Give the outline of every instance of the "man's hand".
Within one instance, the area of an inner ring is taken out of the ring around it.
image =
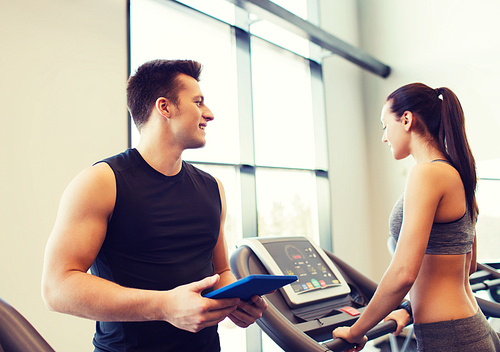
[[[192,332],[197,332],[206,327],[216,325],[237,309],[240,302],[239,298],[225,299],[209,299],[201,296],[201,292],[206,289],[214,286],[219,281],[219,275],[215,275],[199,281],[177,287],[169,291],[165,291],[162,304],[163,310],[166,315],[165,320],[180,329]]]
[[[250,302],[241,301],[237,309],[230,314],[229,317],[233,322],[236,325],[240,327],[245,328],[254,323],[258,319],[262,317],[262,313],[266,310],[268,306],[265,300],[261,297],[257,295],[253,295]]]

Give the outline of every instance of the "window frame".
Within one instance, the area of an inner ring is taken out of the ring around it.
[[[236,50],[236,58],[238,101],[238,120],[240,144],[240,159],[238,164],[227,163],[186,160],[197,164],[206,164],[233,167],[240,173],[241,191],[243,237],[254,237],[258,235],[257,194],[255,177],[257,168],[276,168],[271,166],[256,165],[254,152],[253,107],[251,88],[252,83],[251,70],[251,36],[250,25],[247,12],[238,7],[235,7],[234,25],[225,20],[220,19],[204,13],[177,0],[154,0],[160,3],[188,14],[195,12],[213,18],[230,26],[235,40]],[[309,61],[309,65],[311,77],[311,91],[313,102],[313,120],[315,151],[315,168],[293,168],[279,167],[279,169],[300,170],[308,170],[316,174],[317,184],[318,213],[319,231],[319,245],[327,250],[332,251],[330,204],[330,191],[328,169],[328,150],[326,130],[326,117],[322,71],[321,65],[312,58],[303,58]],[[128,0],[127,18],[128,32],[128,67],[130,72],[131,68],[130,17],[130,0]],[[313,13],[312,19],[318,22],[317,5],[316,0],[308,0],[308,11]],[[129,115],[129,137],[128,146],[132,146],[133,121]]]
[[[236,63],[238,99],[238,123],[240,143],[239,158],[239,164],[199,161],[186,159],[194,164],[233,167],[239,175],[240,187],[242,238],[258,236],[257,190],[256,179],[256,170],[260,168],[270,169],[305,170],[312,172],[316,178],[316,191],[319,231],[319,245],[326,250],[332,251],[332,232],[329,176],[328,171],[328,151],[326,127],[326,113],[324,97],[323,77],[321,64],[311,58],[303,58],[309,61],[309,66],[311,78],[311,93],[313,101],[313,120],[315,151],[315,168],[293,168],[266,166],[260,166],[255,163],[254,127],[253,114],[251,62],[251,37],[250,26],[247,13],[239,7],[235,7],[235,24],[231,24],[224,20],[216,19],[229,25],[235,40],[236,50]],[[262,340],[261,331],[255,324],[247,330],[246,346],[248,351],[262,351]],[[128,72],[131,73],[131,8],[130,4],[131,0],[127,0],[127,18]],[[176,0],[153,0],[162,4],[187,13],[201,12]],[[132,134],[135,127],[129,114],[128,146],[132,147]],[[309,10],[318,8],[316,0],[308,0]]]

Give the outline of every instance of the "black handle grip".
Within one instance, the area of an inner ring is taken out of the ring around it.
[[[371,340],[395,331],[397,327],[397,322],[393,320],[389,320],[376,326],[367,332],[366,336]],[[344,340],[339,338],[340,339],[336,339],[329,341],[321,343],[329,350],[333,352],[339,352],[344,351],[355,346],[355,344],[350,343]]]

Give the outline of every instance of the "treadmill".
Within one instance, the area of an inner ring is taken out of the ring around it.
[[[297,275],[299,280],[264,296],[269,307],[257,321],[258,326],[279,346],[286,352],[341,352],[354,346],[341,339],[332,339],[331,331],[340,326],[350,326],[357,320],[372,297],[378,284],[357,271],[349,265],[332,254],[324,250],[305,237],[255,237],[244,239],[238,243],[236,251],[232,254],[230,260],[231,270],[238,279],[254,274]],[[366,334],[370,340],[393,332],[396,328],[396,322],[391,320],[379,324]],[[500,304],[478,298],[478,303],[487,316],[500,317]]]

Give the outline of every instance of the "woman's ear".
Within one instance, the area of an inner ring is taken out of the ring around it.
[[[412,112],[408,111],[405,111],[402,117],[402,122],[404,127],[406,131],[410,131],[411,128],[414,122],[415,117]]]

